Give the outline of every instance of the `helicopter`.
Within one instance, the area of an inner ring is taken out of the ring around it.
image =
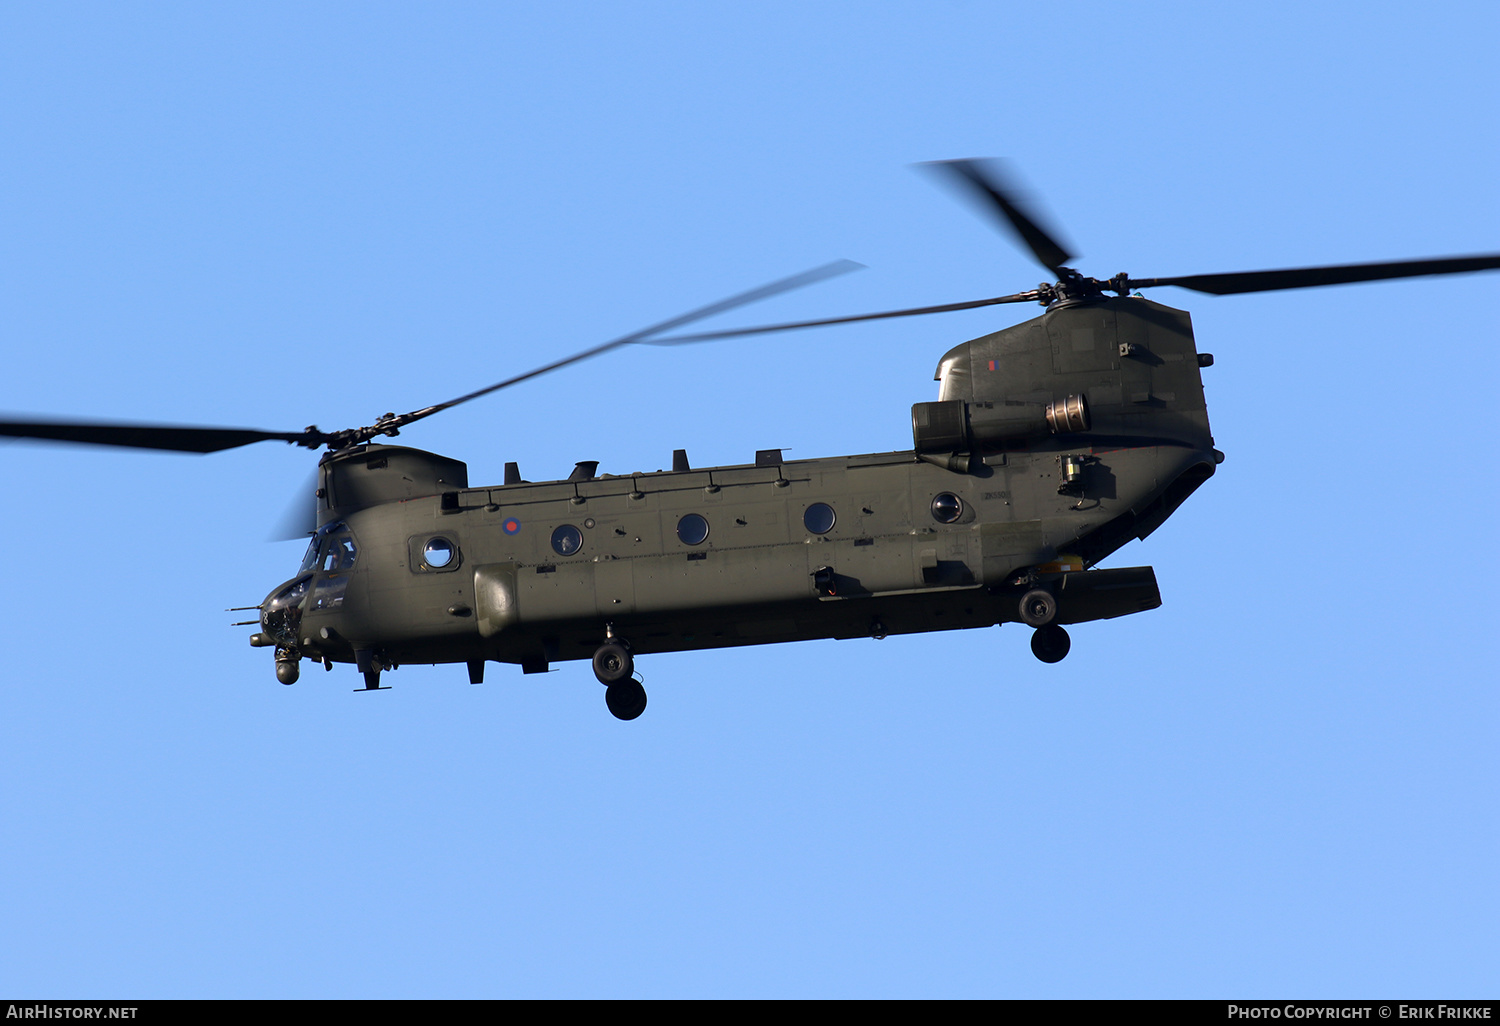
[[[648,703],[637,655],[819,639],[872,638],[1018,622],[1032,628],[1031,650],[1044,664],[1062,661],[1072,646],[1066,627],[1156,609],[1163,601],[1151,566],[1099,569],[1106,557],[1159,528],[1223,463],[1210,431],[1202,377],[1214,357],[1197,349],[1189,313],[1146,299],[1140,289],[1170,286],[1223,295],[1500,269],[1500,254],[1157,278],[1088,278],[992,164],[959,159],[926,165],[965,191],[1049,273],[1050,280],[1019,293],[949,304],[718,331],[672,334],[696,322],[857,268],[844,260],[753,289],[441,403],[343,430],[270,431],[177,425],[0,420],[0,436],[207,454],[267,440],[322,450],[300,568],[256,606],[251,646],[272,649],[276,680],[296,684],[304,662],[353,665],[365,691],[389,690],[383,675],[405,664],[465,664],[470,683],[481,684],[489,661],[543,674],[562,661],[589,659],[613,716],[632,721]],[[448,409],[631,344],[669,345],[1020,303],[1039,303],[1042,315],[955,346],[937,364],[938,398],[911,406],[912,449],[798,460],[764,449],[746,464],[697,468],[677,449],[670,471],[600,475],[598,462],[579,462],[566,480],[530,482],[509,462],[499,485],[470,485],[466,463],[433,452],[375,441]]]

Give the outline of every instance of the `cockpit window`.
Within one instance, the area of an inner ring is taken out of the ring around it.
[[[321,539],[317,535],[311,539],[298,572],[304,572],[312,569],[317,565],[319,548]]]
[[[300,605],[307,592],[311,579],[310,577],[304,577],[278,591],[266,604],[267,609],[280,609],[294,607]]]
[[[322,551],[321,567],[322,571],[348,570],[353,568],[356,555],[356,549],[351,537],[347,535],[333,535],[327,541]]]
[[[302,562],[300,572],[317,569],[324,572],[343,571],[353,569],[357,554],[357,548],[344,522],[335,522],[322,527],[311,540]]]
[[[314,610],[336,609],[342,606],[349,579],[343,575],[336,575],[319,579],[314,592],[312,606]]]

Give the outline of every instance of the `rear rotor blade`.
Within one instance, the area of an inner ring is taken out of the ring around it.
[[[28,422],[4,420],[0,422],[0,435],[74,443],[199,453],[211,453],[266,440],[281,440],[315,447],[323,441],[321,433],[311,430],[289,433],[232,428],[111,423]]]
[[[1047,231],[1038,224],[1035,216],[1024,211],[1017,200],[1017,190],[1008,182],[994,161],[951,160],[932,162],[921,165],[943,174],[969,190],[983,208],[991,209],[999,214],[1041,264],[1059,278],[1063,277],[1063,267],[1072,260],[1072,255]]]
[[[1201,292],[1220,295],[1303,288],[1359,282],[1500,269],[1500,253],[1474,256],[1346,265],[1145,279],[1129,279],[1130,288],[1140,288],[1173,285]]]
[[[1039,291],[965,302],[868,314],[727,330],[644,340],[642,344],[667,346],[830,325],[965,310],[1000,304],[1037,301],[1042,297]]]

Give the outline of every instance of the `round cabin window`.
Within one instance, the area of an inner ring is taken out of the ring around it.
[[[423,557],[427,566],[435,569],[439,569],[449,566],[456,557],[456,550],[452,542],[445,538],[439,537],[434,537],[425,544],[423,551]]]
[[[551,543],[554,551],[560,555],[567,556],[573,555],[581,549],[583,542],[582,534],[576,526],[570,525],[565,525],[557,527],[552,534]]]
[[[948,524],[954,523],[962,516],[964,509],[962,501],[954,494],[945,492],[938,495],[932,500],[931,509],[934,519],[941,523]]]
[[[817,535],[823,535],[831,531],[836,522],[836,514],[832,507],[824,503],[814,503],[806,508],[803,519],[806,529],[811,533]]]
[[[689,546],[696,546],[705,541],[709,533],[709,524],[705,518],[697,514],[687,514],[680,519],[677,526],[677,536],[682,543]]]

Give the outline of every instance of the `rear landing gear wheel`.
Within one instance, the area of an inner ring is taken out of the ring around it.
[[[644,712],[647,704],[647,697],[644,687],[638,682],[632,679],[626,679],[608,686],[606,692],[606,703],[610,712],[619,719],[627,721],[637,718]]]
[[[608,687],[629,679],[634,672],[633,657],[624,645],[616,641],[610,641],[601,645],[594,654],[592,664],[597,679]]]
[[[1041,627],[1034,632],[1031,641],[1031,647],[1034,654],[1041,661],[1047,663],[1058,663],[1070,652],[1070,637],[1063,627],[1055,624]]]

